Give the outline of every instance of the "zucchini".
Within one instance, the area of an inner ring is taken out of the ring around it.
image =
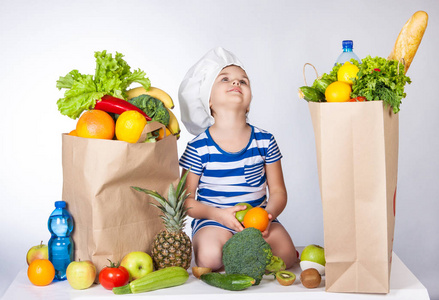
[[[209,273],[208,274],[204,274],[200,277],[202,281],[212,286],[218,287],[226,290],[237,291],[243,290],[251,286],[255,283],[255,279],[247,275],[235,274],[210,273]]]
[[[116,287],[112,289],[114,294],[121,294],[140,293],[165,288],[176,286],[180,285],[184,283],[188,280],[189,276],[188,272],[184,268],[175,266],[173,267],[169,267],[152,272],[142,277],[135,280],[126,285],[120,287]]]
[[[312,87],[304,86],[303,86],[299,88],[299,97],[308,101],[316,102],[320,102],[325,100],[325,96],[323,93]]]

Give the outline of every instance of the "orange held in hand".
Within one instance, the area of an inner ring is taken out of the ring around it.
[[[269,221],[268,214],[266,210],[260,207],[254,207],[247,212],[244,217],[243,223],[245,228],[253,227],[261,231],[262,232],[267,228]]]
[[[35,259],[29,266],[27,272],[29,280],[35,285],[40,286],[45,286],[51,283],[55,276],[55,270],[53,264],[47,259]]]
[[[79,137],[89,138],[106,139],[112,139],[114,135],[115,128],[115,124],[113,118],[107,113],[103,111],[99,110],[91,110],[83,113],[79,119],[76,126],[76,132]]]

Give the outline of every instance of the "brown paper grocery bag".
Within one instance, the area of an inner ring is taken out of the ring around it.
[[[324,219],[324,242],[326,262],[326,292],[388,293],[389,289],[395,218],[394,203],[396,194],[398,157],[398,115],[384,105],[382,101],[370,101],[372,102],[339,103],[316,103],[308,102],[315,134],[317,161]]]
[[[154,199],[144,194],[134,191],[130,186],[139,186],[156,190],[165,196],[171,183],[178,184],[179,172],[176,136],[170,135],[155,143],[130,143],[114,140],[93,139],[76,137],[62,134],[63,197],[74,220],[73,238],[75,249],[75,260],[91,260],[99,271],[109,263],[107,259],[117,263],[128,253],[132,251],[144,251],[150,254],[153,237],[163,228],[159,210],[148,203]],[[157,122],[151,122],[146,125],[140,140],[144,140],[146,134],[164,126]]]

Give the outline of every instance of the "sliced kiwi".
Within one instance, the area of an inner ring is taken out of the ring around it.
[[[293,284],[296,278],[296,276],[294,273],[287,271],[278,271],[275,275],[276,278],[279,283],[284,286],[288,286]]]

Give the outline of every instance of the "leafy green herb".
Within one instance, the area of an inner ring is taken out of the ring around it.
[[[354,80],[352,88],[351,99],[360,96],[366,97],[367,101],[383,100],[385,104],[390,105],[395,113],[399,112],[402,99],[406,97],[404,89],[406,83],[412,83],[409,77],[405,76],[403,64],[395,60],[388,60],[384,58],[367,56],[367,57],[363,59],[361,64],[355,61],[353,63],[359,67],[358,79]]]
[[[93,109],[97,101],[105,95],[109,95],[126,100],[126,91],[130,84],[134,82],[140,83],[147,91],[150,87],[150,80],[146,77],[146,73],[139,69],[131,72],[129,65],[122,59],[123,54],[116,52],[115,58],[105,50],[101,52],[95,52],[96,65],[95,75],[83,75],[77,70],[73,70],[63,77],[59,77],[56,86],[60,91],[62,88],[67,89],[64,94],[64,98],[60,98],[57,102],[58,109],[62,114],[74,119],[78,118],[83,111]]]
[[[324,79],[326,79],[332,82],[338,81],[337,80],[337,73],[341,67],[342,65],[343,64],[338,64],[333,67],[333,68],[328,75],[327,73],[322,74],[321,78]]]
[[[330,73],[325,73],[323,74],[313,82],[312,88],[316,89],[322,93],[324,94],[327,87],[328,86],[332,83],[336,81],[337,81],[337,73],[340,68],[343,65],[339,64],[336,64],[338,65],[334,66]]]

